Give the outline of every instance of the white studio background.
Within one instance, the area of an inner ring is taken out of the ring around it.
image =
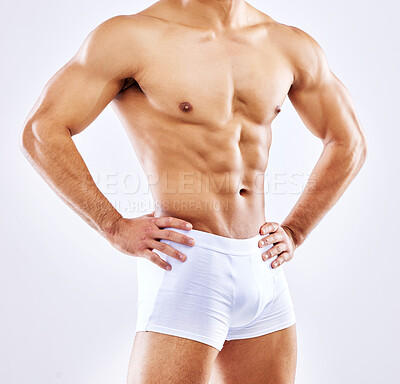
[[[0,355],[0,381],[9,384],[26,383],[39,384],[124,383],[136,320],[136,261],[115,250],[60,200],[30,166],[18,149],[18,139],[23,122],[48,79],[71,58],[89,32],[103,21],[115,15],[134,13],[150,5],[152,1],[50,1],[2,0],[0,7],[1,54],[0,71],[1,82],[0,147],[1,185],[0,250],[1,258],[0,281],[1,300]],[[297,252],[295,259],[285,267],[297,313],[299,346],[297,384],[396,383],[400,374],[399,361],[399,252],[397,246],[399,207],[398,103],[399,75],[399,9],[396,1],[333,1],[329,3],[314,0],[266,2],[260,1],[249,2],[278,21],[304,29],[320,43],[334,72],[351,91],[370,146],[365,166],[342,198]],[[150,210],[151,195],[146,192],[142,173],[122,127],[109,106],[88,129],[77,137],[75,141],[91,171],[110,200],[121,203],[120,211],[131,217],[145,213],[143,208]],[[303,180],[318,158],[322,146],[305,128],[288,99],[273,127],[274,136],[268,177],[267,218],[281,222],[299,196],[299,188],[288,182],[295,173]],[[131,209],[127,204],[134,200],[146,202],[139,212]],[[142,182],[139,192],[132,195],[138,174]],[[127,189],[120,180],[128,180],[132,185]]]

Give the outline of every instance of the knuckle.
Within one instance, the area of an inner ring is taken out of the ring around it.
[[[172,237],[172,231],[168,230],[167,229],[165,235],[167,239],[171,239]]]
[[[141,240],[143,241],[147,240],[147,239],[152,228],[149,226],[147,225],[143,227],[141,231],[142,232],[141,235]]]
[[[140,234],[140,241],[144,241],[147,237],[146,234]]]
[[[139,251],[143,251],[148,248],[146,243],[146,239],[142,239],[137,245],[138,252]]]
[[[164,251],[166,247],[165,243],[160,242],[159,249],[162,251]]]
[[[172,217],[168,217],[167,220],[168,225],[171,225],[173,222],[173,218]]]

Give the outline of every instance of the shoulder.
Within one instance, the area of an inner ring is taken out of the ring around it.
[[[294,63],[299,64],[302,59],[305,63],[308,61],[319,60],[324,54],[322,48],[313,37],[303,30],[297,27],[289,25],[279,22],[268,15],[258,10],[253,8],[258,21],[257,26],[262,26],[265,30],[268,42],[274,45],[278,48],[294,61]]]
[[[293,72],[293,86],[310,83],[318,80],[323,80],[324,77],[329,75],[329,67],[326,56],[322,48],[316,40],[309,34],[300,28],[293,26],[275,22],[270,29],[271,33],[270,37],[279,47],[281,51],[288,60]]]
[[[125,48],[127,44],[130,44],[140,42],[141,38],[145,38],[145,33],[148,22],[145,22],[142,17],[135,15],[118,15],[120,16],[115,16],[104,21],[91,31],[86,38],[83,45],[85,49],[89,48],[101,50],[101,48],[112,49],[119,50],[117,49]]]
[[[139,13],[128,15],[120,15],[112,17],[104,21],[95,28],[91,33],[91,34],[103,37],[117,37],[121,39],[129,39],[132,35],[136,38],[138,33],[143,38],[147,32],[155,31],[160,28],[157,18],[148,16],[139,11]]]
[[[280,24],[283,33],[287,35],[290,52],[293,54],[293,58],[299,60],[303,59],[303,60],[311,62],[320,60],[325,56],[323,51],[321,47],[317,41],[313,37],[303,30],[298,27]]]
[[[73,61],[88,65],[95,67],[101,66],[105,63],[115,63],[108,67],[114,71],[118,66],[122,67],[128,63],[133,64],[140,56],[141,50],[145,49],[151,37],[151,31],[154,29],[151,21],[137,14],[131,15],[120,15],[112,17],[104,21],[96,27],[87,35],[78,51],[74,57]]]

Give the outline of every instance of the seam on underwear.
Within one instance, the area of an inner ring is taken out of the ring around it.
[[[254,265],[254,257],[252,257],[251,261],[254,278],[256,281],[256,285],[257,283],[259,297],[258,300],[258,307],[256,312],[254,316],[247,324],[248,324],[255,320],[260,314],[261,302],[262,304],[261,295],[261,286],[257,275],[255,266]]]
[[[229,340],[227,337],[226,339],[227,341],[234,340],[238,340],[255,337],[268,334],[274,332],[284,329],[285,329],[295,324],[296,324],[296,318],[294,314],[292,314],[290,318],[282,322],[281,322],[274,326],[271,326],[267,328],[260,331],[245,333],[245,335],[230,335]]]
[[[274,272],[276,271],[271,271],[272,273],[271,272],[274,282],[274,289],[273,298],[272,302],[275,302],[277,295],[276,289],[277,283],[277,277]],[[281,265],[280,268],[282,267]],[[270,266],[269,268],[271,268]]]
[[[157,332],[158,329],[161,334],[162,330],[169,331],[176,333],[179,333],[183,336],[177,336],[180,337],[191,336],[203,340],[204,343],[206,340],[214,346],[214,345],[218,344],[215,342],[215,338],[210,337],[206,335],[193,332],[182,329],[166,327],[155,323],[150,326],[148,324],[145,328],[145,332],[150,331],[151,333],[153,327],[154,331],[152,332]]]
[[[163,285],[164,281],[166,278],[166,273],[169,273],[166,271],[164,271],[163,277],[158,289],[157,293],[153,299],[150,300],[154,302],[153,303],[152,308],[145,326],[147,330],[148,325],[149,327],[150,321],[154,313],[156,307],[157,299],[158,299],[160,294],[161,288]],[[165,261],[167,261],[167,263],[168,255],[166,255]],[[151,263],[151,261],[147,259],[146,260]]]
[[[244,325],[234,326],[235,327],[230,327],[230,331],[244,330],[248,329],[250,326],[250,328],[253,327],[254,323],[256,323],[259,321],[259,317],[261,314],[257,317],[255,317],[249,322]],[[271,299],[271,301],[267,303],[263,309],[262,313],[269,310],[269,306],[270,308],[273,304],[273,302]]]
[[[272,267],[269,267],[273,270],[271,271],[274,279],[274,297],[273,301],[275,301],[277,297],[277,292],[276,288],[278,280],[282,275],[283,274],[284,276],[284,269],[277,271],[272,269]],[[283,266],[282,265],[277,268],[283,268]],[[288,287],[287,280],[286,282],[286,286]],[[285,279],[286,281],[286,278]]]
[[[229,259],[231,273],[231,277],[233,289],[233,297],[230,314],[230,323],[232,319],[232,314],[234,310],[235,305],[237,296],[236,289],[235,281],[234,270],[232,260],[230,256]],[[229,331],[230,325],[229,323],[228,331]]]
[[[209,246],[208,246],[205,244],[196,242],[195,245],[197,247],[204,249],[210,250],[214,252],[220,253],[226,255],[234,257],[235,256],[243,256],[243,255],[247,256],[251,256],[257,253],[258,250],[257,249],[244,252],[237,252],[233,253],[225,251],[220,248]]]

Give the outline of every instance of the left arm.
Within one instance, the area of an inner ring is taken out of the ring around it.
[[[266,223],[260,229],[261,234],[271,233],[265,240],[267,244],[276,244],[267,253],[267,257],[279,256],[275,262],[278,266],[292,258],[294,250],[300,245],[328,211],[337,201],[361,168],[366,158],[366,141],[359,122],[351,96],[345,87],[330,69],[323,51],[314,39],[299,29],[290,27],[294,35],[294,40],[296,47],[293,57],[293,66],[294,80],[288,95],[294,107],[307,128],[323,142],[323,151],[313,170],[304,190],[295,206],[281,225],[274,223]]]

